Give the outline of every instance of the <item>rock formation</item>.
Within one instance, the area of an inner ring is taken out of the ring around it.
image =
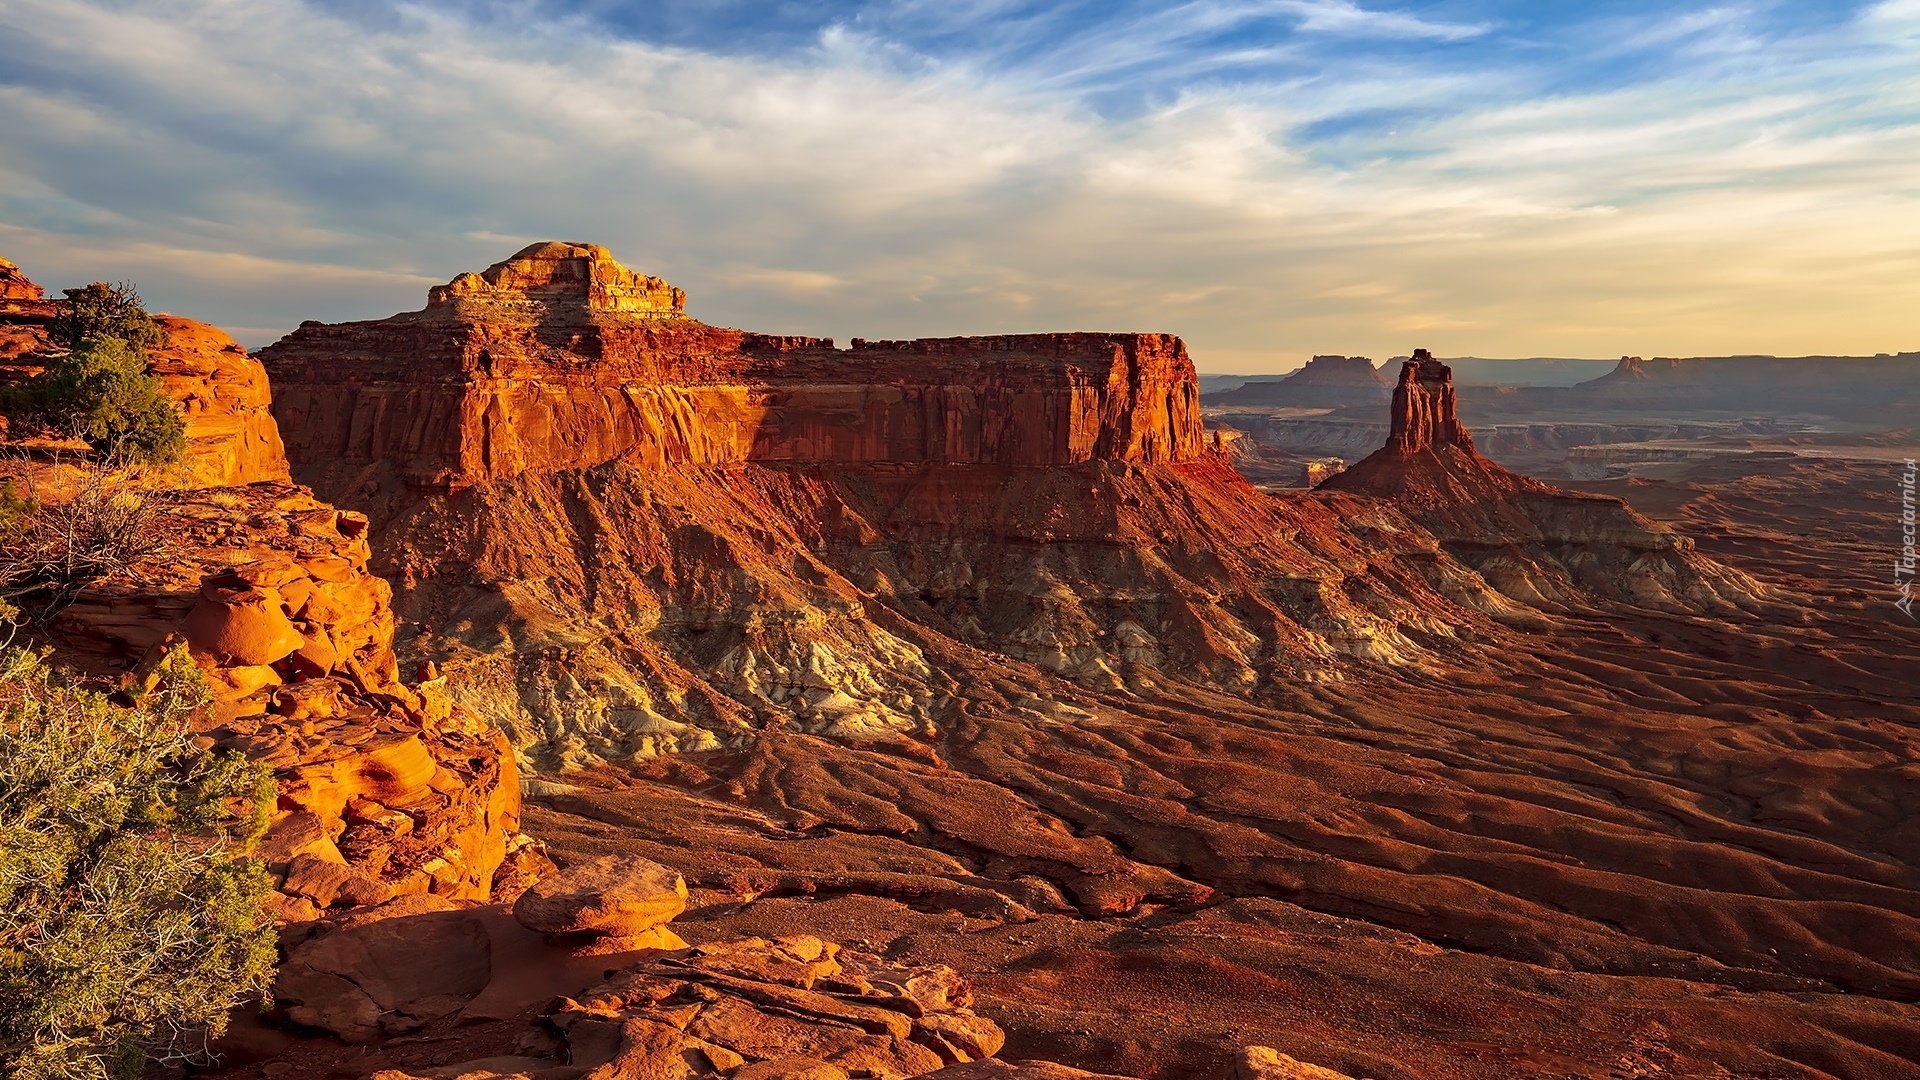
[[[459,899],[488,897],[501,864],[526,845],[518,836],[519,788],[514,756],[501,738],[451,703],[442,681],[403,685],[394,656],[390,586],[367,571],[367,518],[317,501],[305,489],[266,481],[239,488],[160,492],[158,533],[168,540],[128,574],[86,585],[56,614],[47,630],[63,661],[89,671],[135,678],[171,645],[183,642],[208,671],[216,699],[198,734],[204,743],[239,750],[274,767],[279,806],[260,852],[280,884],[282,918],[310,918],[329,908],[377,904],[399,893],[430,893]]]
[[[505,272],[494,287],[379,322],[303,327],[261,353],[276,383],[276,411],[301,480],[370,509],[382,568],[401,585],[400,610],[427,630],[409,648],[448,671],[458,698],[505,728],[542,765],[572,765],[735,743],[776,720],[859,738],[928,730],[952,688],[924,656],[929,630],[1106,686],[1178,668],[1244,688],[1328,674],[1329,660],[1346,654],[1398,659],[1419,651],[1391,619],[1331,585],[1365,564],[1331,516],[1262,502],[1201,433],[1192,363],[1177,337],[1087,333],[855,343],[844,352],[817,338],[775,338],[709,327],[677,314],[595,309],[574,294],[515,301]],[[1304,532],[1354,553],[1335,561],[1292,544]]]
[[[177,474],[168,478],[171,485],[193,488],[231,487],[265,481],[289,482],[288,464],[277,425],[271,411],[272,398],[263,366],[225,333],[211,326],[164,313],[155,319],[167,335],[166,345],[150,353],[149,372],[160,379],[167,394],[178,404],[186,423],[187,449]]]
[[[1390,435],[1387,449],[1402,456],[1410,456],[1441,448],[1452,447],[1468,453],[1473,453],[1473,441],[1459,421],[1450,368],[1432,358],[1428,350],[1420,349],[1402,366],[1398,384],[1392,394]]]
[[[1192,367],[1182,342],[1171,336],[1074,334],[855,343],[850,356],[825,339],[772,337],[707,326],[679,314],[683,293],[620,267],[597,248],[541,243],[488,270],[433,289],[428,308],[375,322],[325,326],[310,322],[260,353],[276,384],[275,410],[290,450],[324,489],[368,471],[392,470],[415,489],[449,490],[615,461],[686,465],[773,462],[1060,464],[1098,460],[1150,463],[1194,459],[1203,453]]]
[[[1207,405],[1330,409],[1348,406],[1366,406],[1386,402],[1389,388],[1369,357],[1326,355],[1314,357],[1298,371],[1282,379],[1250,381],[1232,390],[1206,396]]]
[[[379,1044],[443,1022],[520,1031],[515,1053],[437,1069],[363,1067],[379,1080],[482,1074],[504,1077],[726,1076],[731,1080],[916,1076],[993,1057],[1006,1042],[999,1025],[972,1012],[969,982],[948,966],[902,964],[803,934],[718,940],[687,948],[664,924],[664,909],[651,909],[643,920],[665,945],[581,949],[568,936],[549,933],[548,907],[523,895],[508,918],[504,906],[457,907],[436,896],[408,897],[290,929],[275,997],[277,1013],[287,1021],[372,1048],[375,1063],[395,1050]],[[640,859],[615,856],[564,871],[542,884],[548,895],[565,894],[600,912],[623,908],[635,882],[680,875]],[[1086,1074],[1045,1063],[1065,1079]],[[638,924],[621,920],[621,941]]]
[[[17,265],[6,259],[0,257],[0,301],[36,301],[44,298],[44,289],[27,278]]]
[[[148,368],[180,410],[186,426],[187,447],[182,461],[152,482],[170,488],[210,488],[289,480],[286,455],[271,410],[271,396],[264,367],[225,333],[209,325],[162,313],[154,318],[168,338],[165,345],[150,352]],[[20,381],[40,372],[45,358],[55,347],[46,332],[46,325],[63,309],[66,300],[43,300],[41,287],[28,281],[13,264],[0,260],[0,383]]]
[[[656,277],[633,273],[617,263],[606,248],[596,245],[561,242],[536,243],[482,272],[461,274],[447,285],[433,288],[429,294],[429,307],[475,303],[549,305],[599,311],[662,316],[679,314],[684,307],[685,293]]]
[[[1480,456],[1459,417],[1450,370],[1421,349],[1403,367],[1393,395],[1387,446],[1321,483],[1319,491],[1361,494],[1388,501],[1430,533],[1448,553],[1506,597],[1535,609],[1568,611],[1596,597],[1670,611],[1758,612],[1766,607],[1767,590],[1755,580],[1698,555],[1690,539],[1637,515],[1619,498],[1566,492],[1511,472]],[[1470,604],[1476,600],[1444,586],[1452,571],[1436,566],[1426,569],[1430,582]]]

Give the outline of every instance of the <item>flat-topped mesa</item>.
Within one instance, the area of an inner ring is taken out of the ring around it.
[[[40,300],[44,298],[44,289],[29,279],[22,273],[17,265],[6,259],[0,257],[0,300]]]
[[[1393,393],[1391,409],[1391,429],[1387,449],[1410,456],[1435,447],[1452,446],[1471,452],[1474,448],[1470,435],[1457,417],[1455,392],[1450,367],[1434,359],[1427,349],[1417,349],[1412,358],[1403,364],[1399,382]]]
[[[1303,386],[1321,384],[1327,385],[1350,384],[1385,387],[1385,385],[1371,359],[1363,356],[1317,355],[1286,381]]]
[[[841,464],[966,463],[1045,467],[1104,459],[1146,465],[1194,459],[1206,454],[1193,364],[1179,338],[1162,334],[1047,334],[857,343],[852,351],[835,350],[831,339],[761,335],[710,326],[679,314],[685,294],[661,281],[626,271],[599,247],[549,242],[434,291],[428,308],[376,321],[333,325],[309,323],[259,353],[275,384],[274,410],[298,473],[325,492],[373,467],[420,489],[452,490],[530,473],[589,467],[619,458],[647,465],[758,462]]]
[[[1347,406],[1368,406],[1386,401],[1390,394],[1390,388],[1370,359],[1362,356],[1316,355],[1300,369],[1282,379],[1250,381],[1233,390],[1208,396],[1208,404],[1251,406],[1273,406],[1303,408],[1339,408]]]
[[[550,241],[533,244],[482,272],[461,274],[446,285],[429,290],[429,309],[464,301],[487,303],[538,303],[581,306],[587,310],[663,316],[679,315],[684,307],[686,293],[659,278],[633,272],[618,263],[604,246],[570,242]]]

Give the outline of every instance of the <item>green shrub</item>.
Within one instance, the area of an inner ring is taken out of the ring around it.
[[[25,1080],[136,1077],[147,1062],[188,1060],[196,1049],[196,1035],[219,1034],[233,1006],[270,986],[276,938],[262,905],[270,884],[263,868],[240,852],[262,832],[273,801],[272,779],[264,767],[235,755],[196,751],[189,743],[186,718],[208,700],[205,679],[182,648],[168,656],[133,706],[123,706],[59,677],[34,653],[13,649],[0,654],[0,1074]]]
[[[165,332],[145,311],[140,297],[131,283],[108,284],[103,282],[95,282],[83,287],[63,290],[68,302],[66,308],[50,323],[49,332],[55,342],[69,349],[76,349],[85,341],[99,337],[117,337],[140,353],[163,346],[166,340]]]
[[[0,409],[12,423],[28,423],[71,433],[114,461],[164,463],[177,460],[186,447],[184,422],[174,402],[165,393],[158,379],[147,373],[144,351],[117,336],[98,335],[85,338],[69,352],[51,360],[40,374],[0,394]]]

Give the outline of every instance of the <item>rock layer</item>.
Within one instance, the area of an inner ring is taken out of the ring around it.
[[[1414,455],[1436,447],[1456,447],[1467,452],[1473,452],[1472,440],[1459,420],[1450,368],[1432,358],[1428,350],[1420,349],[1402,366],[1398,384],[1393,391],[1388,449],[1401,455]]]
[[[277,386],[276,415],[297,459],[341,482],[390,468],[415,488],[446,490],[623,459],[653,464],[768,462],[1063,464],[1096,460],[1150,463],[1192,459],[1204,454],[1191,361],[1177,337],[1146,334],[1065,334],[856,343],[849,354],[825,339],[770,337],[708,326],[678,314],[680,294],[656,279],[630,274],[597,248],[547,244],[435,290],[428,309],[373,322],[325,326],[310,322],[260,353]],[[558,250],[596,254],[548,258]]]
[[[167,337],[164,345],[148,353],[148,371],[177,406],[185,423],[187,444],[182,461],[151,478],[153,484],[173,488],[211,488],[290,479],[286,454],[272,412],[266,369],[225,333],[207,324],[162,313],[154,318]],[[41,288],[20,275],[17,267],[0,259],[0,382],[17,382],[38,373],[56,349],[45,327],[64,308],[66,300],[43,300]]]

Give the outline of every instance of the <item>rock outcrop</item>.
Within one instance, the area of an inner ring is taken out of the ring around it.
[[[154,318],[166,335],[166,343],[148,354],[148,369],[179,409],[186,426],[187,447],[180,463],[151,478],[155,485],[172,488],[211,488],[290,480],[286,455],[271,410],[271,396],[264,367],[226,334],[210,325],[162,313]],[[17,382],[38,373],[56,348],[46,331],[47,324],[64,308],[66,300],[44,300],[41,287],[27,280],[13,264],[0,259],[0,383]]]
[[[945,965],[902,964],[803,934],[723,940],[688,947],[648,913],[649,924],[670,946],[583,950],[569,937],[526,925],[528,913],[545,910],[523,897],[510,918],[502,905],[459,908],[438,897],[409,897],[290,929],[275,994],[277,1014],[286,1021],[362,1045],[448,1021],[466,1026],[535,1023],[516,1043],[528,1054],[485,1059],[434,1071],[393,1068],[374,1074],[383,1080],[482,1073],[505,1077],[727,1076],[731,1080],[915,1076],[993,1057],[1006,1042],[999,1025],[972,1012],[970,983]],[[608,895],[599,885],[680,875],[633,857],[614,856],[555,875],[572,894]]]
[[[1226,1080],[1354,1080],[1346,1074],[1303,1062],[1269,1047],[1249,1046],[1240,1051],[1227,1075]]]
[[[1675,612],[1709,611],[1726,614],[1765,609],[1768,591],[1752,579],[1698,554],[1691,539],[1639,516],[1617,497],[1570,493],[1510,471],[1480,456],[1460,419],[1450,370],[1421,349],[1405,364],[1393,396],[1387,446],[1321,483],[1317,491],[1367,495],[1388,503],[1429,532],[1454,560],[1472,569],[1497,592],[1531,610],[1568,611],[1587,606],[1596,598]],[[1462,593],[1451,567],[1431,563],[1422,569],[1433,585],[1464,602],[1500,615],[1502,605],[1477,592]]]
[[[26,277],[15,264],[0,258],[0,384],[16,382],[38,371],[40,366],[31,359],[51,345],[45,327],[60,310],[59,303],[45,299],[43,288]]]
[[[44,298],[44,289],[27,278],[16,264],[0,257],[0,301],[36,301]]]
[[[286,454],[271,410],[272,400],[264,367],[226,334],[210,325],[163,313],[154,318],[168,336],[166,344],[150,354],[148,371],[161,380],[165,391],[179,406],[186,424],[187,449],[176,475],[168,479],[171,485],[193,488],[231,487],[265,481],[290,482]]]
[[[587,310],[663,316],[681,313],[686,294],[659,278],[634,273],[617,263],[604,246],[565,242],[536,243],[477,274],[465,272],[446,285],[434,287],[429,294],[429,307],[478,303],[576,306]]]
[[[1402,456],[1411,456],[1439,448],[1452,447],[1470,453],[1474,450],[1472,439],[1458,419],[1457,406],[1450,368],[1432,358],[1428,350],[1420,349],[1402,366],[1399,380],[1391,399],[1391,425],[1387,449]]]
[[[448,490],[612,461],[688,465],[766,462],[909,464],[928,462],[1053,465],[1095,460],[1154,463],[1198,458],[1204,453],[1191,360],[1177,337],[1146,334],[1071,334],[856,343],[849,354],[825,339],[772,337],[707,326],[678,313],[684,296],[663,282],[626,271],[597,248],[542,243],[489,270],[434,289],[428,308],[379,321],[328,326],[310,322],[260,353],[276,384],[275,412],[296,459],[327,474],[306,476],[323,487],[388,470],[418,489]]]
[[[324,909],[378,904],[400,893],[430,893],[458,899],[486,899],[503,862],[527,845],[518,835],[519,787],[514,756],[502,737],[453,705],[442,681],[403,685],[394,653],[390,586],[368,572],[367,519],[316,500],[304,489],[268,481],[239,488],[161,492],[148,496],[159,506],[155,535],[166,538],[127,574],[88,584],[54,616],[47,630],[62,662],[90,671],[134,680],[169,647],[183,643],[208,672],[215,699],[197,734],[202,743],[240,751],[274,768],[279,800],[269,834],[259,850],[282,890],[277,914],[286,919],[312,918]]]

